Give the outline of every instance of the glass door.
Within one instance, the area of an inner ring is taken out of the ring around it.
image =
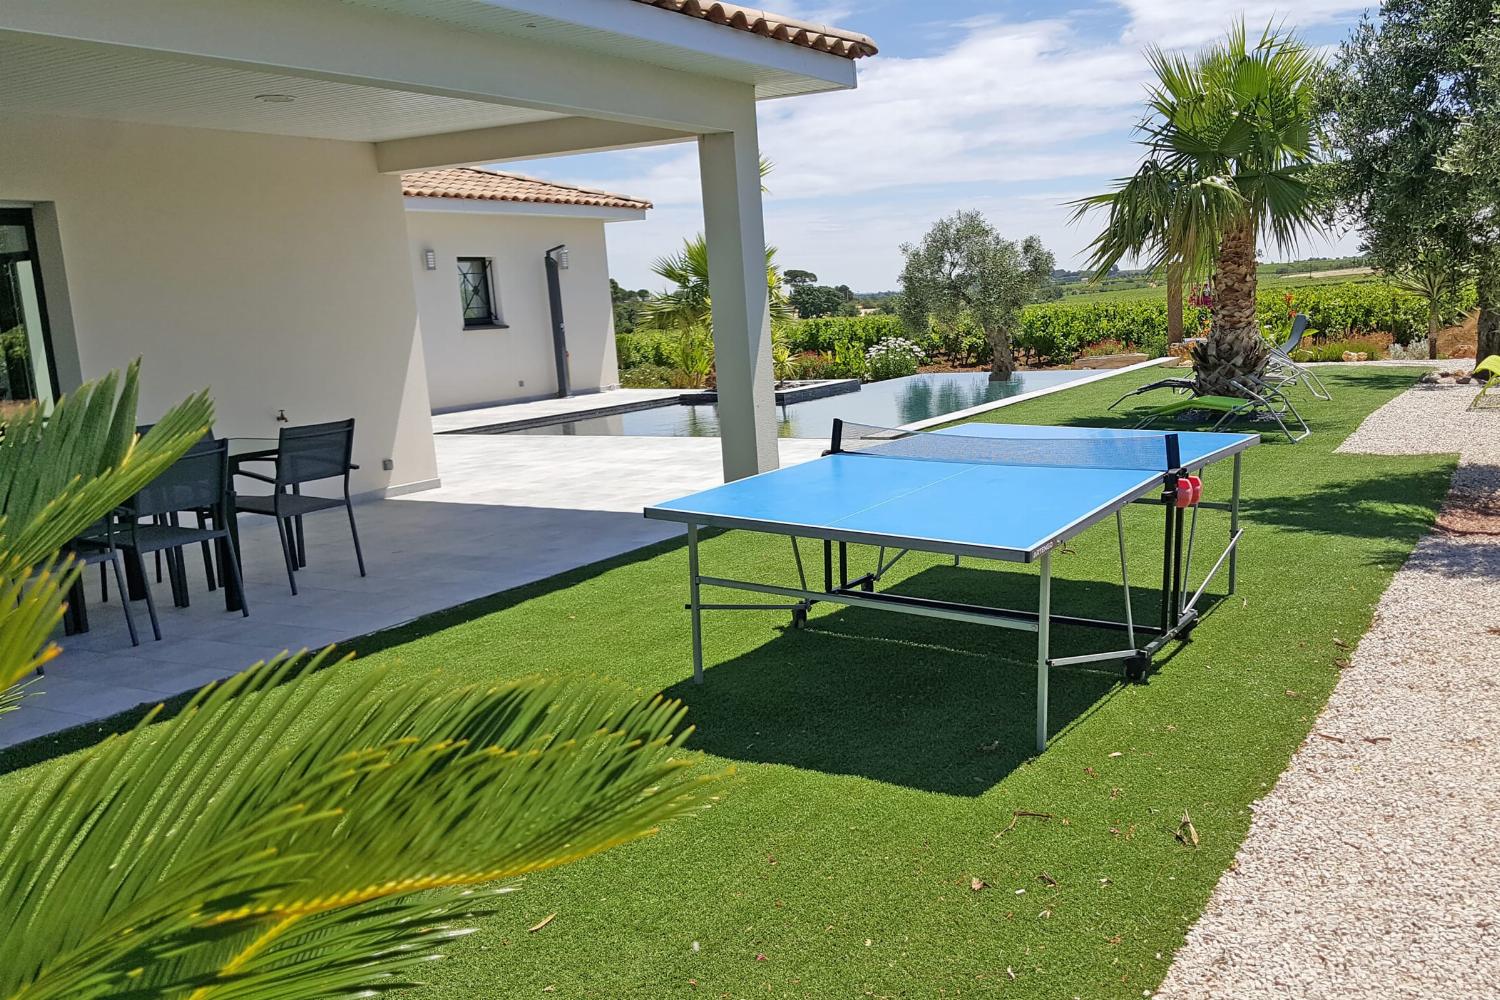
[[[30,210],[0,208],[0,420],[13,408],[39,399],[50,410],[58,391],[42,286],[36,251],[35,235]]]

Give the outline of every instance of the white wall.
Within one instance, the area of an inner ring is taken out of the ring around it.
[[[595,391],[618,384],[604,229],[602,220],[473,211],[408,211],[409,253],[422,332],[431,405],[438,410],[550,396],[556,393],[557,380],[543,253],[552,246],[567,244],[571,264],[560,276],[569,358],[569,377],[574,393]],[[456,260],[460,257],[491,257],[492,275],[504,329],[464,329]],[[427,248],[437,253],[437,270],[426,271],[422,254]]]
[[[360,492],[433,483],[437,476],[399,178],[376,172],[371,145],[77,119],[0,115],[0,200],[43,203],[38,223],[55,224],[66,288],[56,278],[46,289],[58,354],[77,353],[75,370],[87,379],[143,357],[141,418],[148,421],[194,390],[208,387],[215,399],[219,435],[274,436],[278,408],[295,424],[355,417],[355,488]]]

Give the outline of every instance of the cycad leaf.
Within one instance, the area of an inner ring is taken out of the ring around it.
[[[9,849],[0,864],[0,923],[15,941],[0,964],[0,996],[36,998],[168,994],[190,984],[207,997],[274,995],[252,991],[285,979],[285,962],[340,978],[341,988],[382,988],[437,940],[428,929],[460,905],[456,891],[560,864],[650,833],[663,820],[698,807],[693,792],[707,777],[689,775],[680,747],[681,705],[572,682],[540,680],[454,690],[431,673],[401,684],[391,670],[350,665],[320,671],[321,662],[294,658],[255,668],[201,694],[176,718],[110,740],[40,780],[6,811],[0,832]],[[380,962],[355,946],[376,932],[387,935]],[[432,911],[411,894],[438,889]],[[410,905],[378,906],[395,898],[416,899]]]
[[[46,639],[61,614],[61,599],[74,579],[61,567],[51,572],[49,586],[36,593],[37,608],[17,608],[15,597],[29,589],[33,568],[49,560],[65,544],[156,477],[207,431],[212,419],[211,405],[202,393],[175,408],[138,442],[134,438],[139,364],[131,364],[123,379],[113,373],[59,400],[49,414],[35,404],[9,417],[0,440],[0,593],[7,594],[0,615],[0,690],[16,683],[56,651],[46,647]],[[39,634],[40,622],[50,616],[50,621]]]

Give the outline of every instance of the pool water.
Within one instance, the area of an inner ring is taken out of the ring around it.
[[[974,406],[1071,381],[1097,373],[1087,370],[1017,372],[1009,381],[991,381],[988,372],[931,373],[865,384],[859,391],[777,407],[781,437],[827,439],[835,416],[853,422],[890,427],[951,413]],[[592,436],[610,436],[711,437],[720,434],[716,405],[673,405],[517,431],[511,433]]]

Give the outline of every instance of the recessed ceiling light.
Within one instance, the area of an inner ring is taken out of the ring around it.
[[[269,94],[260,94],[255,96],[255,100],[266,103],[292,103],[295,99],[294,95],[271,93]]]

